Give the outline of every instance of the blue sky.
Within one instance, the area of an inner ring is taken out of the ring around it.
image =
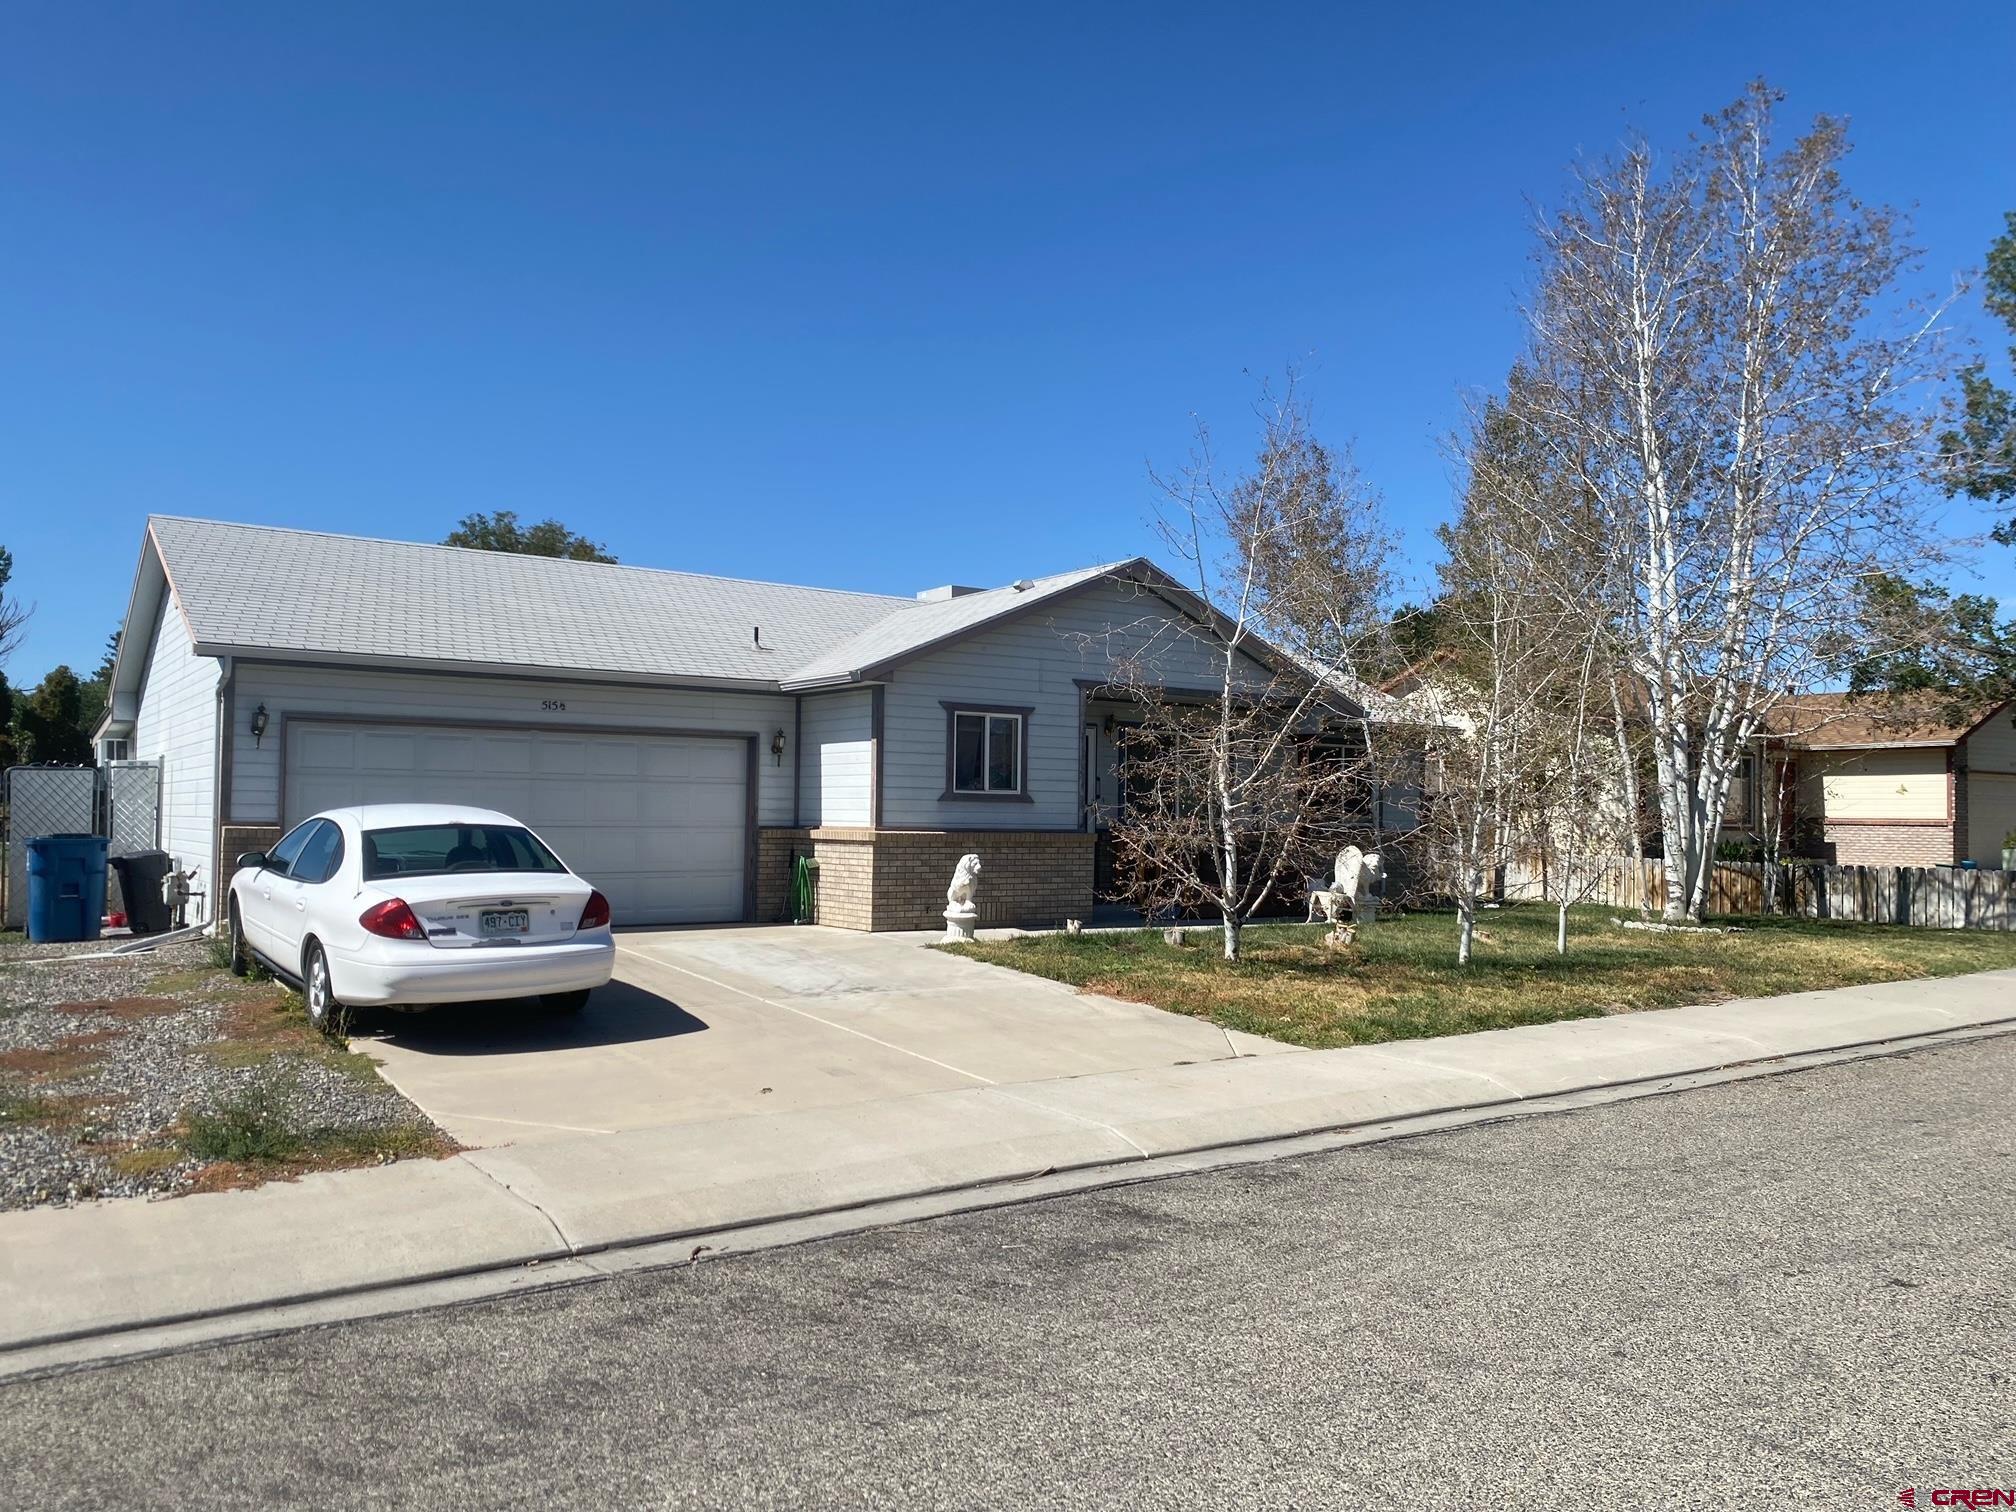
[[[1913,205],[1933,285],[1979,260],[2016,198],[2016,8],[2003,4],[1378,7],[1231,5],[707,7],[599,4],[113,4],[12,0],[0,23],[0,535],[37,617],[6,673],[19,686],[62,659],[88,670],[123,609],[143,517],[152,510],[434,541],[471,509],[557,515],[634,563],[903,593],[951,579],[988,584],[1149,550],[1147,463],[1180,460],[1194,413],[1243,446],[1254,374],[1302,363],[1323,434],[1354,442],[1424,570],[1450,489],[1436,439],[1456,421],[1462,391],[1495,383],[1515,350],[1530,201],[1553,198],[1575,153],[1607,150],[1630,122],[1671,143],[1760,72],[1790,92],[1789,112],[1850,115],[1858,193]],[[1979,586],[2016,599],[2016,552],[1990,547]]]

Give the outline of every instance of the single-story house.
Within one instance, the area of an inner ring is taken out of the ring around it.
[[[1763,747],[1768,759],[1746,763],[1745,784],[1733,798],[1729,829],[1780,808],[1787,854],[1815,855],[1842,865],[1949,865],[1969,860],[1984,868],[2001,867],[2005,839],[2016,831],[2016,702],[2005,702],[1963,720],[1948,717],[1937,694],[1816,694],[1787,699],[1774,711]]]
[[[303,817],[326,808],[375,801],[468,801],[520,816],[608,894],[618,924],[772,920],[785,916],[794,854],[816,856],[820,921],[860,929],[933,927],[960,854],[983,854],[983,922],[1053,921],[1091,911],[1101,819],[1117,805],[1114,730],[1131,705],[1110,687],[1113,660],[1146,661],[1168,688],[1213,686],[1210,607],[1141,558],[983,590],[949,585],[905,598],[183,518],[153,517],[146,528],[100,740],[101,754],[161,764],[161,847],[194,870],[208,916],[237,853],[266,848]]]
[[[2016,702],[2005,702],[1960,720],[1949,717],[1941,694],[1818,693],[1781,699],[1732,780],[1719,837],[1725,844],[1741,846],[1776,832],[1781,855],[1852,865],[1950,865],[1970,861],[1984,868],[2000,868],[2008,837],[2016,832]],[[1447,652],[1437,652],[1379,687],[1373,718],[1428,721],[1469,729]],[[1646,843],[1659,843],[1648,771],[1642,778]],[[1622,778],[1614,775],[1606,783],[1622,825]]]

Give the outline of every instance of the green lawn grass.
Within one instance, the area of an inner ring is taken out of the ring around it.
[[[1417,913],[1381,921],[1360,933],[1352,950],[1326,951],[1323,925],[1249,926],[1239,962],[1224,961],[1218,934],[1193,933],[1182,947],[1167,945],[1159,931],[1040,936],[944,948],[960,954],[1313,1049],[1453,1034],[1629,1011],[2016,966],[2016,933],[1920,930],[1813,920],[1744,920],[1739,933],[1671,934],[1622,929],[1607,909],[1574,910],[1567,956],[1554,954],[1555,911],[1531,905],[1490,911],[1480,917],[1475,958],[1467,969],[1455,964],[1457,921],[1451,913]]]

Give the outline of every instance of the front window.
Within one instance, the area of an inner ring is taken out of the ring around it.
[[[564,873],[567,867],[529,831],[517,826],[450,823],[371,830],[363,835],[363,879],[378,880],[389,877],[467,872]]]
[[[1023,718],[1022,714],[956,710],[953,716],[952,788],[955,793],[981,795],[1016,795],[1022,793]]]

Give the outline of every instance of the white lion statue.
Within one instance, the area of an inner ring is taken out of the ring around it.
[[[971,911],[975,906],[973,901],[978,879],[982,869],[981,859],[977,854],[967,853],[960,858],[947,891],[947,899],[952,908],[962,912]]]
[[[1337,854],[1331,880],[1327,886],[1311,885],[1307,922],[1314,922],[1319,908],[1332,927],[1339,925],[1341,913],[1349,909],[1354,926],[1369,922],[1376,913],[1377,901],[1372,892],[1383,877],[1383,858],[1378,852],[1366,852],[1356,845],[1349,845]]]
[[[948,906],[944,912],[946,927],[945,942],[969,941],[974,939],[978,910],[974,897],[982,865],[979,855],[969,853],[961,857],[947,891]]]

